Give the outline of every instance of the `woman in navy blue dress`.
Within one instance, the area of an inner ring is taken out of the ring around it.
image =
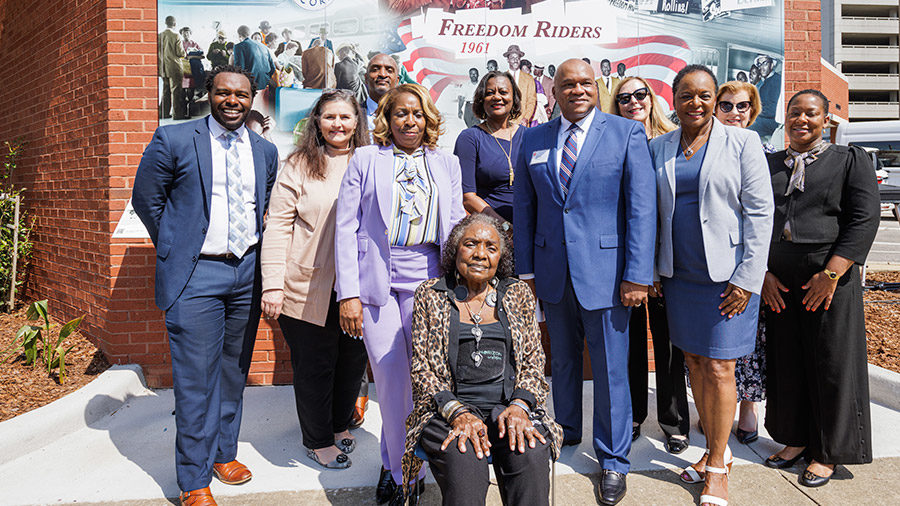
[[[690,65],[680,71],[673,82],[674,104],[681,128],[652,140],[650,146],[657,175],[660,221],[657,267],[666,301],[671,343],[683,350],[688,365],[695,402],[707,440],[707,451],[702,460],[682,473],[682,480],[689,483],[706,482],[699,504],[727,505],[728,487],[727,475],[733,459],[727,445],[736,407],[735,360],[754,351],[759,307],[759,295],[765,274],[774,205],[767,165],[758,135],[752,131],[724,125],[713,117],[717,88],[715,76],[706,66]]]
[[[516,158],[524,130],[515,120],[521,115],[521,93],[508,72],[490,71],[483,77],[476,89],[472,107],[474,114],[484,121],[461,132],[457,138],[454,153],[459,159],[462,172],[463,205],[468,213],[484,213],[501,220],[506,230],[511,232],[513,193],[513,162]]]

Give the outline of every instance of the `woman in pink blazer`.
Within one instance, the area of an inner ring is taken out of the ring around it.
[[[342,329],[352,336],[363,336],[375,380],[382,420],[382,470],[376,493],[378,504],[403,498],[401,460],[405,443],[405,421],[412,408],[410,373],[411,341],[410,331],[414,291],[421,282],[438,275],[440,248],[452,228],[463,216],[460,167],[456,156],[436,149],[442,120],[426,89],[416,84],[404,84],[390,91],[382,99],[376,112],[373,136],[377,145],[357,148],[343,179],[338,196],[335,243],[336,257],[336,289]]]

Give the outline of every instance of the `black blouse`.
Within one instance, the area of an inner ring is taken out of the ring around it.
[[[880,203],[873,165],[867,153],[859,147],[832,145],[812,163],[806,165],[805,182],[805,191],[794,190],[790,195],[784,196],[793,170],[785,165],[786,151],[781,151],[767,155],[774,194],[775,210],[772,242],[781,242],[786,220],[790,223],[791,241],[795,243],[820,244],[833,244],[832,255],[838,255],[860,264],[864,262],[876,235],[880,219]]]

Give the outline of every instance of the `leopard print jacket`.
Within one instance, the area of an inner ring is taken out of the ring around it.
[[[453,297],[444,278],[434,278],[422,283],[415,292],[412,322],[412,341],[411,376],[414,407],[406,422],[407,431],[405,451],[402,460],[404,483],[408,484],[418,476],[423,462],[413,454],[425,426],[437,413],[438,408],[433,395],[443,391],[455,391],[448,355]],[[562,438],[562,428],[543,410],[549,387],[544,375],[545,357],[541,344],[539,327],[535,317],[535,298],[525,282],[509,279],[498,283],[498,301],[508,317],[515,364],[515,388],[527,390],[535,397],[536,402],[532,411],[533,420],[542,423],[548,430],[553,460],[558,457]]]

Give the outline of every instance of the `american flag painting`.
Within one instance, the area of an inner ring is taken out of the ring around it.
[[[412,25],[411,20],[407,18],[400,23],[397,30],[399,37],[406,47],[399,55],[401,62],[415,81],[429,89],[432,100],[436,102],[445,88],[450,85],[468,80],[466,65],[458,64],[452,52],[431,45],[421,36],[414,36],[412,32]]]
[[[594,45],[596,49],[584,53],[596,62],[604,58],[611,60],[613,70],[619,62],[626,65],[628,75],[640,76],[647,80],[656,92],[672,109],[671,82],[678,71],[689,63],[691,51],[686,41],[675,36],[657,35],[652,36],[621,38],[615,43]],[[458,62],[455,53],[429,43],[426,39],[413,33],[411,19],[405,19],[398,26],[397,33],[405,48],[399,52],[400,61],[415,80],[430,90],[431,98],[436,101],[448,86],[468,80],[468,70],[472,62]],[[542,63],[558,64],[569,56],[561,55],[557,58],[549,56],[535,59]],[[485,59],[492,58],[503,61],[498,55],[488,55]]]
[[[689,63],[691,52],[690,48],[684,40],[672,36],[659,35],[629,38],[620,38],[616,43],[598,45],[601,49],[601,56],[610,60],[614,70],[618,63],[624,63],[626,67],[626,75],[642,77],[648,82],[658,96],[665,100],[671,110],[673,103],[673,96],[671,84],[677,72]]]

